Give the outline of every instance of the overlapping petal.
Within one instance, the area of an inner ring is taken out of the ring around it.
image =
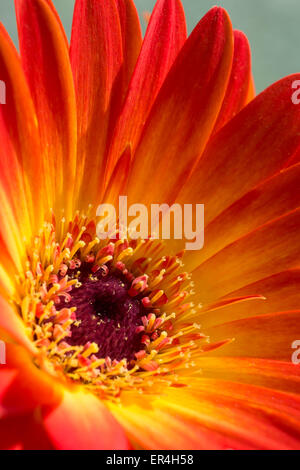
[[[243,287],[236,291],[231,292],[217,303],[204,306],[201,315],[201,323],[205,328],[231,321],[263,314],[267,314],[278,311],[283,311],[296,310],[299,306],[300,269],[290,269],[259,280],[256,282]],[[244,302],[233,302],[233,299],[244,299]]]
[[[284,391],[291,393],[299,393],[300,389],[300,378],[297,367],[290,361],[287,362],[275,360],[247,357],[227,357],[223,356],[217,357],[211,357],[205,356],[197,359],[197,365],[201,368],[203,376],[207,378],[226,380],[238,384],[242,383],[266,387],[272,389]]]
[[[134,154],[145,123],[150,113],[152,106],[168,72],[173,64],[186,39],[186,29],[184,13],[180,0],[159,0],[156,5],[152,14],[143,43],[140,55],[130,83],[126,100],[115,130],[109,157],[107,172],[107,177],[109,177],[114,166],[129,143]]]
[[[294,449],[299,447],[299,422],[297,417],[300,411],[300,401],[296,395],[272,391],[265,388],[203,378],[197,379],[189,378],[189,388],[177,389],[169,388],[165,395],[158,400],[150,407],[146,407],[142,399],[130,400],[128,404],[124,401],[122,406],[111,406],[114,413],[120,419],[136,446],[142,446],[151,449],[283,449]]]
[[[207,147],[192,176],[178,197],[178,201],[184,203],[201,203],[205,204],[206,225],[224,210],[265,179],[270,177],[283,168],[300,144],[299,121],[300,108],[292,103],[291,96],[292,85],[293,81],[299,79],[300,75],[295,74],[280,80],[260,94],[234,118],[216,134]],[[222,197],[219,197],[219,188],[222,188]]]
[[[231,24],[227,13],[219,7],[211,10],[199,23],[182,48],[159,93],[143,131],[142,137],[136,152],[129,184],[129,198],[134,201],[147,203],[173,200],[203,151],[212,131],[223,101],[231,68],[233,51],[233,37]],[[144,191],[148,186],[150,191]],[[160,185],[163,177],[164,184]]]
[[[194,278],[199,286],[197,296],[204,303],[210,302],[244,286],[287,269],[295,268],[299,266],[300,247],[298,241],[300,225],[300,209],[297,209],[262,226],[233,242],[207,260],[194,270]]]
[[[122,81],[123,87],[123,93],[121,97],[121,102],[123,101],[137,61],[141,48],[143,42],[141,28],[136,8],[132,0],[116,0],[119,15],[122,37],[123,62],[122,71],[123,76]]]
[[[0,106],[0,136],[1,140],[0,155],[0,184],[1,240],[9,251],[17,269],[21,266],[21,260],[25,257],[23,238],[29,239],[33,230],[37,228],[40,221],[43,216],[43,201],[44,190],[42,185],[36,185],[36,175],[41,175],[41,160],[38,133],[37,121],[34,108],[26,81],[17,52],[3,26],[0,25],[0,73],[6,89],[6,104]],[[36,191],[34,204],[31,190],[34,185],[36,186]]]
[[[252,98],[252,91],[251,60],[250,46],[247,37],[240,31],[234,31],[234,52],[231,73],[225,96],[223,102],[214,130],[216,132],[234,117]]]
[[[15,340],[20,344],[24,345],[29,351],[34,352],[35,348],[27,336],[25,326],[20,317],[15,310],[4,297],[0,296],[0,329],[9,334],[10,337]]]
[[[257,316],[254,315],[248,318],[228,322],[218,325],[205,328],[205,332],[209,335],[214,342],[229,337],[235,339],[222,348],[213,351],[212,355],[217,355],[265,358],[270,359],[286,361],[291,361],[293,352],[292,345],[294,341],[298,339],[299,333],[299,326],[300,310],[271,313]]]

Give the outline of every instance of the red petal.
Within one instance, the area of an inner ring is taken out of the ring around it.
[[[123,84],[124,93],[126,93],[141,49],[142,41],[142,34],[137,11],[135,6],[132,0],[117,0],[117,5],[119,13],[123,44],[123,72],[124,76],[122,80]]]
[[[0,450],[53,450],[53,447],[43,428],[42,424],[39,419],[38,413],[34,413],[30,414],[26,414],[16,417],[9,417],[5,418],[0,421]]]
[[[249,91],[251,80],[251,55],[249,43],[247,37],[241,31],[234,31],[234,51],[233,62],[229,81],[223,103],[214,130],[216,132],[238,113],[249,101]]]
[[[62,385],[54,380],[51,376],[37,368],[28,354],[22,347],[8,343],[6,345],[6,365],[1,365],[0,370],[0,416],[20,414],[31,411],[42,405],[51,405],[59,403],[62,395]]]
[[[85,206],[90,203],[94,203],[98,195],[105,164],[105,153],[110,125],[112,109],[111,97],[121,90],[120,75],[123,60],[122,49],[122,40],[119,13],[114,0],[76,0],[73,21],[70,54],[76,90],[78,123],[78,169],[77,173],[78,183],[78,190],[81,183],[81,191],[78,204]],[[119,106],[118,96],[116,101]]]

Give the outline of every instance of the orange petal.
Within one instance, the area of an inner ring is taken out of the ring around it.
[[[43,413],[45,428],[54,445],[57,449],[70,450],[123,450],[128,449],[128,442],[121,427],[101,401],[93,395],[82,392],[72,392],[65,391],[64,397],[60,405],[54,408],[45,409]]]
[[[154,105],[144,129],[141,141],[138,147],[129,184],[129,194],[134,202],[168,202],[173,199],[190,173],[192,168],[201,154],[211,134],[224,97],[231,68],[233,49],[233,38],[230,20],[227,14],[223,9],[215,7],[205,15],[186,42],[178,56],[162,87]],[[151,189],[145,193],[145,189],[151,185]],[[164,184],[160,183],[163,174]]]
[[[253,75],[251,75],[251,77],[249,87],[247,99],[247,103],[248,103],[254,99],[256,95],[255,84]]]
[[[12,244],[12,249],[10,253],[0,230],[0,295],[7,299],[11,298],[15,293],[16,286],[15,285],[15,275],[17,270],[21,267],[19,263],[21,260],[18,253],[16,253],[16,247]],[[10,236],[13,238],[11,233]]]
[[[237,114],[249,101],[249,91],[251,80],[251,54],[248,40],[244,33],[240,31],[234,31],[234,52],[231,73],[225,96],[223,102],[214,130],[215,133]]]
[[[274,313],[247,318],[226,323],[204,329],[204,333],[211,337],[212,342],[218,341],[224,338],[232,337],[236,340],[223,347],[212,352],[212,355],[217,356],[257,357],[285,361],[291,361],[293,352],[292,345],[294,341],[299,339],[299,331],[300,311],[295,311]]]
[[[103,198],[103,202],[113,204],[115,208],[118,207],[119,200],[118,202],[119,195],[123,195],[127,194],[127,187],[130,167],[131,157],[131,148],[132,147],[128,146],[121,157],[118,161],[110,179],[106,192]]]
[[[201,303],[213,302],[223,296],[244,286],[287,269],[295,268],[299,265],[300,247],[299,239],[300,221],[300,209],[296,210],[261,227],[232,243],[199,266],[194,272],[193,277],[199,287],[197,294]]]
[[[174,397],[172,393],[168,392],[166,398],[169,402],[167,404],[158,400],[154,403],[146,406],[144,401],[140,397],[136,397],[132,400],[128,399],[128,404],[118,405],[111,404],[109,405],[113,413],[122,424],[131,441],[135,449],[160,450],[194,450],[221,449],[230,448],[239,444],[238,440],[220,433],[196,419],[193,419],[188,415],[194,411],[187,406],[172,412],[172,402],[179,403],[189,403],[190,396],[185,394]]]
[[[253,449],[299,448],[300,443],[299,439],[300,435],[299,424],[300,402],[298,397],[294,395],[271,391],[260,387],[251,387],[250,393],[248,386],[217,380],[187,378],[186,382],[190,387],[177,389],[170,387],[165,393],[150,406],[144,406],[144,400],[140,398],[123,400],[123,405],[118,406],[110,405],[113,412],[123,424],[135,446],[139,448],[156,449]]]
[[[107,171],[107,177],[109,177],[113,167],[129,142],[134,153],[142,131],[144,124],[150,112],[156,97],[166,76],[186,39],[186,28],[184,12],[180,1],[166,0],[159,0],[156,4],[143,43],[141,52],[131,81],[123,110],[121,114],[114,134]]]
[[[189,269],[191,269],[203,262],[231,243],[260,226],[293,210],[300,206],[300,192],[298,188],[300,179],[300,163],[279,173],[257,186],[234,203],[211,222],[205,229],[205,244],[203,248],[196,258],[193,252],[186,252],[185,262]]]
[[[297,367],[291,362],[285,362],[274,360],[256,358],[234,357],[209,357],[205,356],[197,358],[197,366],[201,368],[201,372],[204,378],[210,378],[228,380],[238,383],[246,383],[289,392],[292,393],[300,393],[300,375]]]
[[[114,116],[113,104],[119,105],[119,95],[123,91],[120,75],[123,61],[121,29],[119,15],[115,0],[76,0],[73,21],[70,55],[74,78],[77,102],[78,126],[78,157],[77,186],[82,186],[78,204],[86,206],[87,204],[94,203],[99,196],[105,163],[105,154],[108,136],[110,129],[110,123]],[[112,97],[117,94],[116,103],[111,103]]]
[[[250,385],[202,378],[192,381],[190,404],[195,398],[194,406],[199,403],[195,411],[195,418],[198,413],[210,414],[215,430],[227,430],[227,435],[234,435],[240,440],[241,444],[248,442],[247,447],[259,449],[300,449],[300,428],[299,424],[300,410],[300,401],[299,396],[290,393],[286,393]],[[210,420],[204,417],[208,424]],[[236,449],[240,448],[239,444]]]
[[[207,224],[220,213],[262,181],[270,177],[283,168],[286,162],[295,151],[300,143],[300,107],[293,104],[291,98],[292,82],[300,78],[300,74],[287,77],[274,84],[258,96],[224,127],[220,130],[210,142],[190,179],[183,189],[178,198],[178,202],[187,203],[205,203],[205,218]]]
[[[225,298],[219,303],[223,303],[223,307],[216,311],[215,308],[212,314],[210,306],[204,307],[201,317],[201,325],[205,328],[231,321],[258,315],[271,313],[277,311],[281,311],[296,310],[299,306],[300,276],[300,270],[288,270],[260,280],[229,294],[228,297],[237,296],[244,296],[246,301],[233,304],[230,298]],[[248,302],[249,296],[254,296],[251,303]]]
[[[72,210],[74,182],[76,170],[76,114],[75,95],[68,49],[62,28],[52,5],[47,0],[15,0],[22,62],[25,71],[37,112],[42,149],[42,156],[45,163],[43,182],[46,186],[49,197],[49,207],[58,208],[65,208],[67,217]]]

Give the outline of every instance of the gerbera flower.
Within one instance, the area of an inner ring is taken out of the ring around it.
[[[243,33],[233,30],[227,13],[220,7],[210,10],[187,39],[183,9],[179,0],[158,0],[143,41],[137,14],[132,0],[76,0],[70,49],[59,18],[50,0],[15,0],[20,44],[20,58],[2,25],[0,31],[0,79],[6,83],[6,104],[0,106],[0,208],[1,218],[0,315],[1,339],[6,342],[7,365],[0,366],[0,442],[2,448],[115,449],[139,448],[158,449],[231,449],[300,448],[300,369],[291,362],[292,344],[299,337],[299,226],[299,183],[300,107],[292,103],[293,84],[300,75],[285,77],[255,98],[248,41]],[[205,203],[205,249],[183,253],[183,242],[113,236],[107,241],[96,237],[96,207],[103,202],[115,203],[120,195],[127,195],[130,203]]]

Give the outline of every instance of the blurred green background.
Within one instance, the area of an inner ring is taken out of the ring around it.
[[[300,58],[299,54],[300,38],[299,20],[300,16],[300,0],[223,0],[217,4],[223,6],[230,14],[234,28],[242,30],[247,34],[252,48],[253,68],[257,91],[260,91],[273,82],[286,75],[300,71]],[[182,0],[186,13],[188,27],[190,31],[202,16],[217,3],[209,0]],[[0,0],[0,20],[5,26],[16,43],[17,39],[13,0]],[[74,0],[53,0],[65,26],[68,36],[70,33]],[[134,0],[141,15],[143,11],[151,11],[156,0]],[[143,19],[143,29],[145,26]]]

